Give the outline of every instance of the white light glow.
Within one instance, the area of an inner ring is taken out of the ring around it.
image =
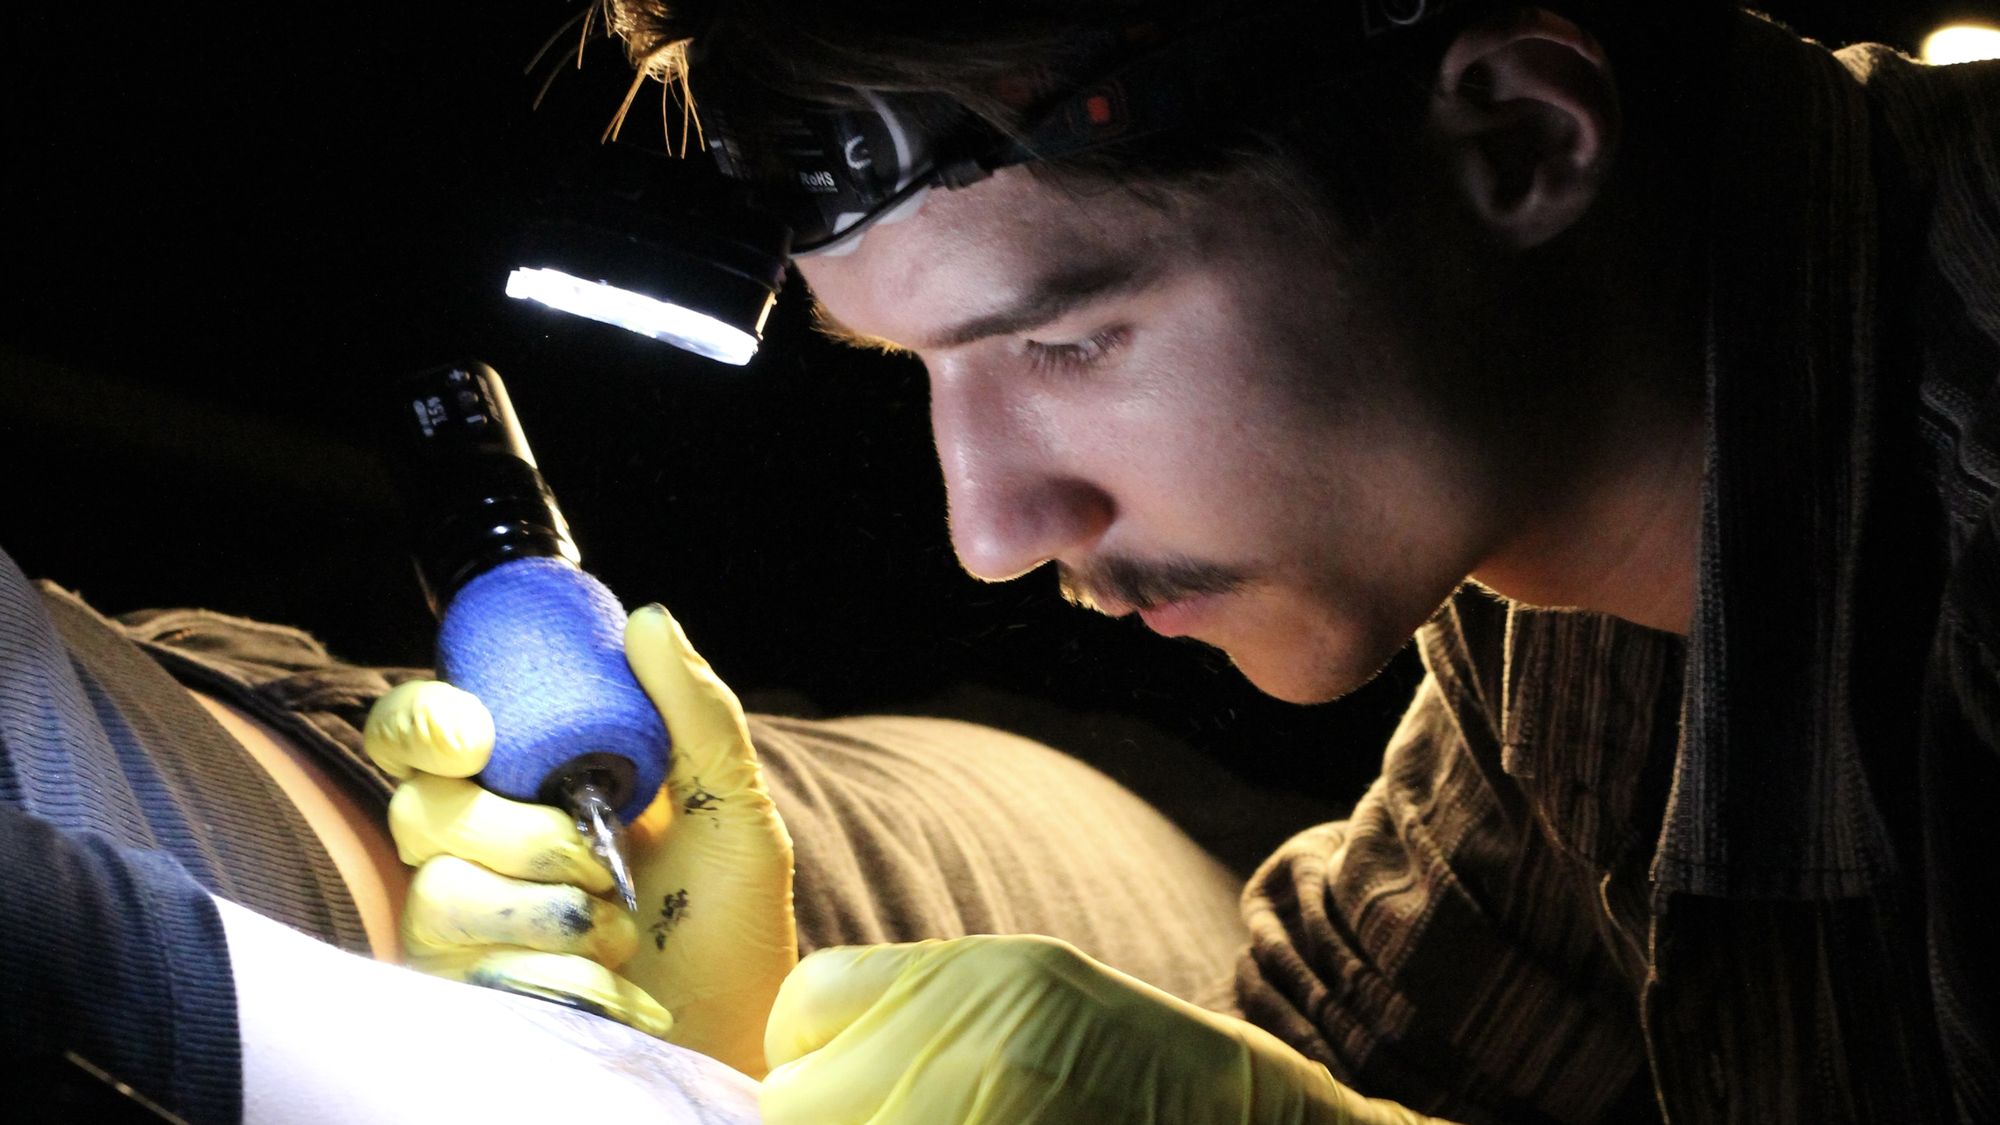
[[[2000,58],[2000,30],[1989,26],[1963,24],[1943,27],[1926,38],[1921,49],[1922,62],[1934,65],[1946,65]]]
[[[633,331],[719,361],[737,366],[747,364],[758,348],[757,338],[708,315],[602,282],[584,280],[558,270],[543,268],[517,268],[509,275],[505,291],[509,297],[535,300],[558,310]]]

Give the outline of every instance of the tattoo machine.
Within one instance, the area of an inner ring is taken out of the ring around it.
[[[495,750],[477,782],[504,797],[565,808],[608,867],[627,908],[637,910],[622,829],[654,800],[666,776],[670,740],[658,712],[634,678],[623,649],[624,609],[602,582],[584,571],[569,529],[534,459],[497,372],[485,363],[463,362],[424,372],[402,386],[400,435],[392,456],[411,529],[418,579],[438,620],[437,661],[441,677],[478,697],[494,716]]]

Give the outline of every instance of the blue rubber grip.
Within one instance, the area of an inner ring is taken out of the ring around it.
[[[616,811],[628,823],[655,798],[667,772],[668,736],[658,712],[634,679],[622,647],[626,613],[604,584],[564,559],[535,557],[510,560],[474,578],[454,595],[443,613],[438,639],[439,670],[444,679],[478,697],[493,715],[496,739],[492,759],[477,780],[489,790],[521,801],[546,802],[540,791],[552,772],[584,753],[610,753],[630,760],[635,772],[635,791]]]

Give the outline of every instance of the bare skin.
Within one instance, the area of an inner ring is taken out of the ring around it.
[[[402,864],[379,814],[371,814],[333,775],[304,748],[229,703],[196,691],[192,695],[273,779],[298,810],[328,852],[354,900],[375,959],[398,964],[401,959],[398,925],[410,874]]]
[[[1158,205],[1114,188],[1085,188],[1014,168],[960,191],[932,193],[919,213],[872,232],[852,254],[798,263],[838,327],[915,351],[930,370],[934,435],[949,496],[952,542],[969,573],[999,581],[1053,561],[1076,601],[1221,647],[1268,694],[1307,703],[1357,688],[1468,578],[1527,604],[1595,609],[1655,628],[1684,632],[1692,609],[1702,463],[1698,365],[1669,247],[1689,245],[1640,196],[1608,189],[1619,140],[1618,101],[1597,45],[1561,18],[1542,15],[1469,30],[1447,55],[1438,80],[1420,192],[1366,238],[1330,246],[1240,184]]]

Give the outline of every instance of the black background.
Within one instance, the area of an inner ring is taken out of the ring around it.
[[[722,368],[619,331],[526,308],[499,293],[521,215],[533,83],[521,69],[543,39],[577,9],[562,0],[359,1],[306,7],[12,4],[0,19],[0,250],[0,545],[29,572],[77,589],[104,611],[189,603],[305,626],[357,662],[426,664],[430,625],[398,538],[387,480],[365,437],[394,376],[463,355],[498,367],[591,567],[629,602],[667,602],[724,677],[759,704],[803,710],[958,710],[1035,727],[1034,710],[996,703],[996,692],[1044,700],[1061,710],[1131,716],[1199,747],[1251,778],[1344,803],[1371,777],[1382,740],[1415,680],[1408,652],[1379,683],[1339,703],[1299,709],[1260,697],[1216,654],[1061,605],[1046,574],[992,586],[963,577],[949,553],[920,368],[841,351],[813,337],[792,291],[749,369]],[[1996,5],[1921,1],[1774,5],[1800,31],[1835,44],[1873,38],[1908,49],[1948,15],[1996,15]],[[560,81],[534,127],[593,132],[622,92],[625,76],[608,48]]]

